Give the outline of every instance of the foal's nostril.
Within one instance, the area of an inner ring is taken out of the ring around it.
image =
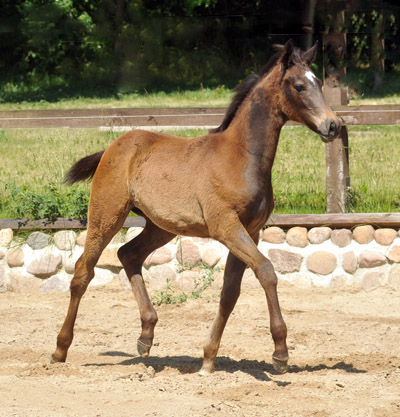
[[[328,133],[330,137],[334,136],[336,133],[336,124],[332,121],[329,126],[329,133]]]

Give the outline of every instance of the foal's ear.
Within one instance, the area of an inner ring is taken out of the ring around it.
[[[309,49],[302,54],[302,57],[306,62],[309,67],[311,64],[316,58],[318,47],[318,41],[316,41],[316,43]]]
[[[300,62],[300,57],[298,52],[299,52],[298,48],[294,48],[293,43],[293,42],[290,38],[283,47],[283,52],[281,60],[285,70],[296,63],[296,62]]]

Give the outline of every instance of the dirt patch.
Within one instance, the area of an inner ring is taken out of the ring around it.
[[[271,364],[273,346],[268,327],[269,320],[265,298],[261,290],[247,290],[243,292],[227,326],[216,363],[216,372],[207,378],[199,376],[203,344],[217,309],[218,299],[191,300],[181,305],[158,307],[159,321],[156,330],[155,345],[148,360],[139,358],[136,352],[136,339],[139,333],[139,318],[135,301],[129,292],[124,292],[112,283],[103,288],[90,288],[82,302],[75,330],[75,338],[66,364],[49,365],[49,358],[55,347],[55,340],[65,315],[69,298],[68,294],[31,294],[5,293],[0,295],[0,416],[64,416],[271,416],[278,417],[313,416],[317,417],[334,416],[400,416],[400,294],[383,288],[368,293],[317,289],[300,289],[281,283],[280,288],[281,305],[289,332],[290,369],[286,375],[276,375]]]

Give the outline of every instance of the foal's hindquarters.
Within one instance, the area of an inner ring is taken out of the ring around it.
[[[52,362],[64,362],[73,339],[73,330],[80,301],[94,275],[94,268],[103,250],[122,226],[132,207],[127,185],[127,167],[132,156],[132,135],[125,135],[112,144],[105,153],[94,175],[92,184],[88,216],[89,220],[84,251],[76,263],[74,276],[71,282],[70,289],[71,294],[69,308],[63,325],[57,339],[57,347],[52,357]],[[134,294],[139,306],[142,325],[142,333],[138,341],[138,351],[143,356],[148,355],[154,335],[154,327],[157,321],[157,315],[146,290],[142,276],[141,269],[143,263],[147,256],[157,248],[162,246],[175,236],[171,233],[161,229],[146,218],[146,225],[141,234],[120,248],[118,255],[131,283]]]

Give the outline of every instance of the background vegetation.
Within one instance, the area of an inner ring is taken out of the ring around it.
[[[361,95],[369,93],[374,86],[378,60],[384,58],[390,88],[381,87],[379,94],[388,94],[395,83],[398,91],[400,84],[398,73],[400,58],[399,39],[400,6],[397,1],[369,0],[269,0],[257,1],[235,0],[88,0],[2,0],[0,21],[0,102],[38,101],[58,101],[62,98],[81,96],[118,98],[128,93],[177,89],[195,89],[225,85],[231,88],[248,73],[261,69],[271,54],[272,44],[285,42],[290,38],[304,48],[311,39],[306,26],[313,24],[314,40],[319,39],[322,46],[322,35],[333,32],[347,34],[347,56],[336,64],[348,66],[348,82],[355,86]],[[374,49],[374,39],[384,39],[385,47],[383,58]],[[330,57],[326,50],[314,67],[322,77],[322,60]],[[335,17],[339,9],[346,10],[344,23],[339,27]]]

